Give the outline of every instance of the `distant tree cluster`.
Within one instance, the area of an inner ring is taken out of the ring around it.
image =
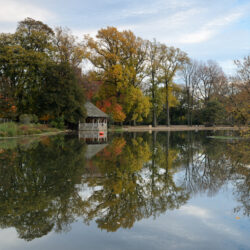
[[[219,65],[213,61],[209,61],[205,63],[192,60],[183,66],[180,72],[180,76],[183,78],[185,85],[183,89],[181,106],[176,109],[182,110],[188,125],[197,124],[206,124],[210,125],[217,124],[244,125],[249,125],[250,121],[250,116],[249,112],[250,104],[250,56],[243,58],[243,61],[234,61],[237,68],[237,75],[233,77],[227,77]]]

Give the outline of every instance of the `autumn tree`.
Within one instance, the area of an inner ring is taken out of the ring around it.
[[[73,35],[69,29],[60,27],[56,27],[58,28],[55,28],[55,48],[56,60],[57,62],[68,63],[73,67],[75,68],[79,68],[85,56],[85,50],[83,45],[81,42],[77,42],[77,38]]]
[[[244,125],[249,126],[250,122],[249,107],[250,109],[250,56],[246,56],[243,60],[239,60],[235,61],[235,63],[237,67],[237,76],[233,78],[231,82],[229,87],[231,91],[230,97],[229,98],[227,107],[229,111],[233,114],[234,118],[238,125]]]
[[[87,58],[92,63],[96,70],[96,77],[103,82],[99,92],[99,107],[107,111],[106,104],[110,106],[109,110],[113,110],[110,113],[115,122],[122,122],[126,118],[135,122],[137,121],[141,121],[141,117],[148,114],[150,106],[148,99],[141,92],[140,86],[144,75],[144,65],[146,56],[147,44],[145,41],[140,38],[135,36],[131,31],[119,31],[113,27],[106,27],[108,28],[99,30],[96,39],[86,36],[85,40],[87,51]],[[117,116],[113,114],[116,109],[121,114]],[[142,101],[145,105],[137,105]],[[122,107],[118,109],[114,107]]]
[[[172,85],[173,85],[173,79],[176,75],[177,71],[181,69],[183,64],[187,62],[189,59],[186,53],[180,50],[179,48],[169,47],[163,44],[161,47],[161,51],[163,58],[161,64],[162,77],[161,78],[163,83],[164,83],[166,91],[166,125],[170,127],[170,118],[169,111],[170,107],[169,103],[169,99]]]
[[[163,105],[161,96],[162,91],[159,91],[160,78],[161,68],[160,66],[163,59],[163,55],[161,52],[161,44],[157,43],[155,39],[153,42],[149,42],[147,61],[146,73],[148,77],[149,88],[148,88],[150,93],[152,106],[152,123],[154,127],[157,126],[157,112],[158,114],[160,110],[161,112],[161,108]]]

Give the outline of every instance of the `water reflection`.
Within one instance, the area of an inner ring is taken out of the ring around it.
[[[127,228],[131,228],[135,221],[162,213],[169,209],[177,208],[184,203],[188,199],[188,195],[183,188],[176,186],[173,180],[173,175],[175,171],[169,163],[174,154],[171,150],[166,156],[166,150],[157,143],[157,148],[153,149],[157,154],[153,158],[160,157],[153,162],[152,160],[152,146],[150,141],[140,136],[130,138],[118,137],[114,138],[111,144],[98,154],[91,160],[92,164],[99,171],[98,178],[96,174],[85,179],[85,183],[90,187],[102,187],[92,192],[85,201],[86,203],[84,216],[85,222],[89,222],[95,218],[99,228],[109,231],[115,231],[120,227]],[[166,157],[170,160],[165,161]]]
[[[135,222],[144,218],[155,217],[169,210],[177,209],[183,205],[192,197],[198,193],[206,194],[212,196],[230,182],[233,186],[234,197],[238,204],[234,211],[249,216],[250,212],[249,193],[250,195],[249,145],[246,141],[228,142],[209,139],[205,136],[205,132],[201,133],[188,132],[184,133],[155,133],[149,134],[140,134],[110,135],[109,144],[98,144],[98,150],[93,149],[94,144],[88,145],[84,141],[71,136],[65,136],[47,137],[35,143],[3,147],[0,151],[0,228],[15,227],[20,238],[29,241],[47,234],[53,230],[57,232],[70,230],[70,225],[80,218],[87,224],[94,220],[100,229],[115,231],[119,228],[131,228]]]
[[[45,235],[54,228],[57,231],[66,230],[69,225],[75,220],[75,211],[82,202],[76,188],[76,184],[81,182],[81,177],[84,173],[85,153],[85,145],[74,139],[67,140],[62,136],[45,138],[39,144],[33,144],[28,147],[20,145],[14,149],[6,149],[1,151],[0,158],[0,228],[15,227],[18,233],[19,237],[29,241],[35,238]]]

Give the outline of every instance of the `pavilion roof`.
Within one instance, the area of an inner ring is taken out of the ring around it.
[[[108,118],[108,115],[98,108],[93,104],[91,102],[87,101],[85,104],[85,106],[87,113],[87,117],[105,118]]]

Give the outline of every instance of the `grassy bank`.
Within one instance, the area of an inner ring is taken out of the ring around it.
[[[123,127],[121,126],[110,126],[112,127],[108,128],[108,131],[113,132],[121,132],[125,131]]]
[[[11,122],[7,123],[4,123],[0,124],[0,137],[15,137],[25,135],[41,134],[45,133],[54,132],[58,132],[61,130],[54,128],[47,126],[49,125],[39,124],[19,124]]]

